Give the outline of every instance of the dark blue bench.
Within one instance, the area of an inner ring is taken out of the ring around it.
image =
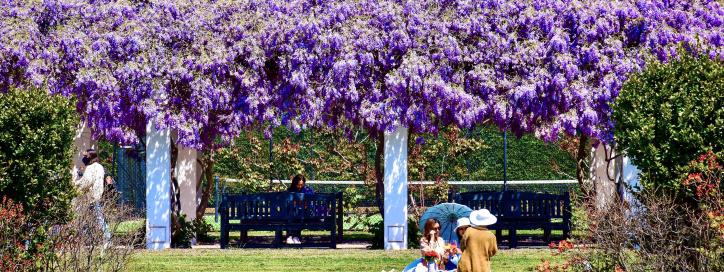
[[[562,230],[564,239],[569,237],[571,228],[571,213],[570,196],[568,191],[561,195],[543,193],[512,191],[478,191],[474,192],[456,193],[450,195],[449,201],[465,205],[474,210],[486,208],[499,219],[496,223],[488,228],[495,231],[499,242],[502,235],[502,230],[507,229],[509,233],[508,241],[511,248],[517,247],[517,230],[524,230],[543,229],[545,243],[551,242],[551,230]]]
[[[282,247],[282,231],[321,230],[330,230],[330,243],[304,244],[300,246],[328,246],[335,249],[337,242],[342,240],[343,201],[342,193],[330,194],[310,194],[286,192],[273,192],[271,193],[243,194],[223,194],[219,210],[221,217],[221,249],[228,248],[230,231],[241,231],[241,236],[240,242],[248,239],[248,230],[254,230],[275,231],[275,236],[272,247]]]

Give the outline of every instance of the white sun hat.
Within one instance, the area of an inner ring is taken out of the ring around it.
[[[470,226],[471,224],[470,219],[467,217],[457,218],[457,226],[454,231],[457,232],[457,230],[461,227],[466,226]]]
[[[478,210],[472,211],[469,218],[470,222],[473,226],[486,226],[494,224],[497,222],[497,218],[488,211],[490,210],[484,209],[482,209]]]

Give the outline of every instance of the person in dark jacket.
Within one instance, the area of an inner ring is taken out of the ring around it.
[[[291,183],[287,190],[289,192],[309,194],[315,194],[311,187],[306,186],[306,179],[304,175],[298,174],[292,178]],[[292,231],[287,231],[288,237],[286,240],[286,244],[301,244],[300,238],[301,234],[301,230],[290,230]]]

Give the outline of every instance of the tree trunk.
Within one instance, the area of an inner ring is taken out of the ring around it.
[[[376,180],[375,193],[377,205],[379,209],[380,213],[384,219],[384,171],[383,167],[384,151],[384,132],[379,132],[377,139],[377,147],[375,157],[375,174]]]
[[[412,185],[408,185],[408,192],[409,198],[409,202],[412,207],[412,212],[418,219],[421,215],[420,210],[419,206],[423,206],[424,206],[424,201],[420,201],[420,205],[418,205],[414,196],[411,189],[419,189],[421,197],[423,194],[423,188],[421,183],[418,187]],[[420,154],[420,150],[415,142],[412,141],[413,137],[413,133],[411,131],[408,137],[408,150],[411,150],[409,157],[409,161],[415,161],[419,160]],[[417,180],[423,181],[425,180],[424,171],[424,164],[419,164],[417,168],[418,172]]]
[[[172,138],[170,149],[170,166],[171,188],[172,195],[171,196],[171,222],[172,238],[176,232],[178,232],[181,226],[179,222],[180,218],[180,190],[178,182],[178,178],[176,174],[176,170],[178,155],[178,149],[176,143]]]
[[[211,192],[213,189],[214,181],[213,177],[214,177],[213,167],[214,167],[213,151],[209,151],[209,154],[198,159],[202,167],[202,171],[201,179],[207,181],[204,183],[199,181],[199,186],[202,186],[201,197],[200,202],[196,210],[196,219],[203,219],[205,211],[208,206],[208,202],[211,196]]]
[[[619,173],[616,169],[617,167],[615,160],[612,159],[613,155],[613,147],[607,148],[604,144],[600,144],[597,149],[592,149],[591,162],[591,179],[593,186],[593,195],[595,200],[596,208],[599,210],[607,209],[617,199],[616,188],[616,178]]]
[[[76,129],[76,133],[74,137],[74,147],[73,162],[72,177],[72,181],[79,179],[79,171],[86,166],[82,163],[83,153],[88,149],[97,149],[97,142],[92,139],[91,129],[87,126],[85,120],[78,125]]]
[[[588,144],[589,140],[587,135],[580,135],[579,142],[576,157],[576,177],[581,191],[585,197],[589,197],[591,192],[585,186],[584,182],[587,176],[586,174],[588,170],[585,164],[585,161],[588,155]]]

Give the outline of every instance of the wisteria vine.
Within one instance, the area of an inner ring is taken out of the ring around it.
[[[94,136],[121,143],[139,142],[149,121],[178,132],[178,143],[198,149],[211,148],[215,142],[228,142],[245,129],[287,126],[296,131],[312,127],[329,127],[352,131],[361,127],[374,135],[403,125],[416,133],[437,133],[443,126],[454,125],[462,128],[491,123],[519,134],[532,133],[545,140],[555,141],[561,134],[590,136],[605,141],[614,140],[610,103],[616,98],[626,77],[655,61],[667,62],[683,51],[724,61],[724,7],[716,0],[587,0],[485,0],[481,1],[459,0],[222,0],[216,1],[4,0],[0,2],[0,93],[12,88],[41,87],[52,93],[76,98],[79,115],[93,128]]]

